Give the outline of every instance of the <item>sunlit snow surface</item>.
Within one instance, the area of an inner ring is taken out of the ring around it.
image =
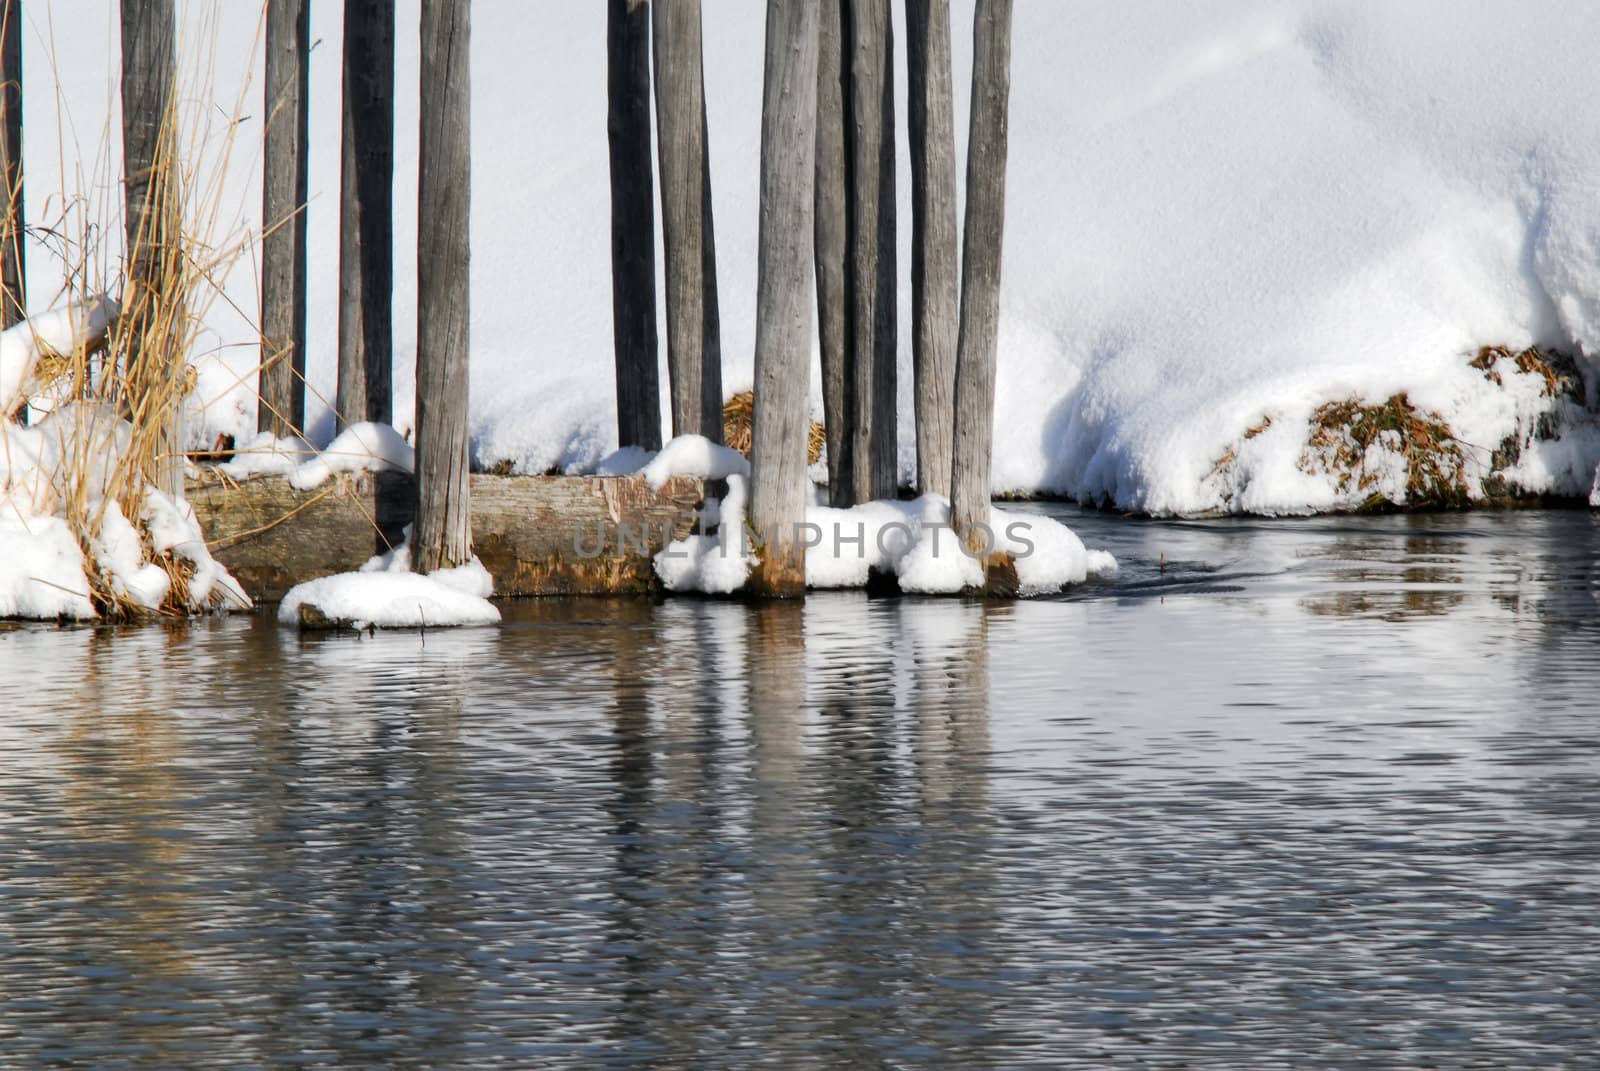
[[[1151,511],[1300,511],[1342,504],[1331,480],[1297,468],[1307,416],[1321,401],[1407,392],[1416,405],[1438,411],[1482,460],[1512,427],[1519,400],[1465,365],[1478,345],[1540,342],[1585,351],[1600,342],[1600,100],[1591,83],[1600,7],[1590,4],[1224,0],[1202,4],[1031,0],[1016,7],[994,486],[998,489],[1044,489]],[[605,120],[605,5],[482,0],[474,6],[472,428],[477,460],[531,472],[592,469],[615,445]],[[762,7],[742,0],[705,0],[706,73],[726,390],[752,384]],[[337,5],[312,5],[309,361],[313,442],[331,438],[336,319],[340,16]],[[39,58],[51,28],[71,133],[66,167],[120,155],[95,143],[114,95],[116,8],[99,0],[56,0],[28,9],[27,47]],[[212,315],[199,391],[211,404],[190,426],[196,442],[252,431],[254,270],[242,263]],[[396,415],[407,426],[413,402],[417,35],[397,34]],[[257,8],[189,0],[185,43],[215,40],[218,110],[195,105],[188,118],[232,113],[256,33]],[[30,143],[30,206],[43,206],[60,184],[51,64],[32,58],[27,102]],[[1521,467],[1529,489],[1587,494],[1600,447],[1586,438],[1532,451]],[[245,95],[229,203],[242,221],[258,223],[259,76]],[[957,151],[964,160],[971,50],[971,2],[952,4]],[[902,471],[910,472],[910,291],[901,279]],[[1249,443],[1230,482],[1211,478],[1216,462],[1248,428],[1270,415],[1273,429]],[[47,298],[60,264],[41,244],[30,248],[30,293]],[[909,266],[909,177],[901,145],[900,265]],[[398,25],[416,26],[417,0],[401,0]]]

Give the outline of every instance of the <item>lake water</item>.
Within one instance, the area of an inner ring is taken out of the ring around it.
[[[795,605],[557,599],[508,605],[501,630],[300,637],[261,616],[137,630],[11,629],[0,641],[0,1067],[200,1068],[1595,1067],[1600,1059],[1600,526],[1587,512],[1155,524],[1043,505],[1123,561],[1122,575],[1056,600],[1009,604],[825,594]]]

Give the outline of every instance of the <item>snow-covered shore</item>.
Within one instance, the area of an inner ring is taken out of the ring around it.
[[[1053,492],[1154,513],[1301,512],[1359,505],[1362,496],[1303,460],[1317,407],[1343,401],[1374,405],[1399,395],[1448,426],[1480,483],[1497,447],[1540,414],[1526,383],[1495,383],[1470,363],[1482,345],[1546,345],[1580,358],[1600,347],[1600,97],[1592,91],[1592,43],[1600,38],[1600,6],[1567,3],[1220,0],[1204,4],[1024,0],[1016,11],[1011,153],[994,474],[996,491]],[[515,471],[591,470],[614,448],[602,5],[481,0],[474,8],[473,443],[480,464],[510,463]],[[751,384],[762,7],[745,0],[704,0],[708,98],[727,389]],[[95,143],[114,95],[115,7],[100,0],[56,0],[28,10],[29,210],[38,218],[52,193],[118,152]],[[340,22],[337,5],[313,5],[310,353],[312,440],[327,445],[335,349]],[[397,176],[397,411],[404,425],[412,402],[416,0],[400,0]],[[198,446],[225,430],[247,439],[254,413],[248,324],[219,301],[200,372],[205,409],[188,424]],[[212,50],[219,106],[231,114],[252,57],[255,5],[187,0],[185,42]],[[1586,496],[1600,450],[1591,415],[1570,432],[1524,450],[1514,474],[1527,492]],[[242,127],[229,201],[248,227],[259,214],[254,117]],[[953,4],[955,82],[964,88],[970,68],[970,2]],[[46,245],[29,248],[35,304],[48,304],[56,263]],[[242,263],[228,283],[232,307],[254,309],[254,273]],[[59,75],[68,121],[61,182],[52,69]],[[909,282],[901,281],[902,383],[909,392]],[[910,474],[909,394],[902,401],[902,469]],[[903,144],[901,242],[909,246],[910,215]],[[966,92],[956,92],[958,152],[965,153]]]

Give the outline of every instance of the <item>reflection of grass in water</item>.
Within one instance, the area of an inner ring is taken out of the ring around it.
[[[1315,616],[1347,618],[1375,618],[1390,622],[1397,622],[1423,617],[1443,617],[1465,605],[1468,597],[1463,591],[1413,590],[1374,592],[1369,591],[1343,592],[1302,600],[1301,605]]]

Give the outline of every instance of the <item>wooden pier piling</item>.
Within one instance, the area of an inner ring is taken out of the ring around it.
[[[26,317],[25,257],[23,245],[25,226],[22,144],[23,127],[22,0],[0,0],[0,171],[4,184],[0,223],[0,329],[11,326]]]
[[[305,426],[305,373],[307,233],[305,211],[308,192],[308,139],[309,0],[266,0],[261,287],[261,361],[257,429],[280,435],[300,434]]]

